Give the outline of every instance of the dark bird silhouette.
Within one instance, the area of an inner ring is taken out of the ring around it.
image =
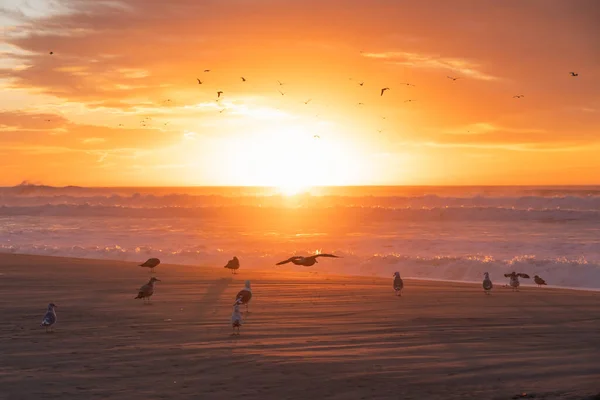
[[[280,86],[284,85],[285,84],[280,81],[278,79],[277,81]]]
[[[451,81],[455,81],[461,78],[457,77],[447,76],[447,78],[453,80]]]
[[[513,98],[517,98],[518,99],[524,97],[524,95],[516,95],[514,96],[513,97]]]
[[[405,102],[414,102],[417,100],[410,99],[408,100],[403,101]]]
[[[198,84],[202,84],[203,82],[198,78],[197,77]]]
[[[241,80],[244,82],[246,82],[246,79],[243,77],[241,77]]]
[[[147,284],[143,285],[139,290],[138,295],[133,299],[143,299],[145,303],[146,301],[149,302],[152,295],[153,295],[154,291],[154,283],[161,280],[154,277],[152,277]]]
[[[570,72],[570,74],[572,77],[576,77],[579,76],[579,73],[574,72]]]
[[[538,285],[536,286],[541,287],[543,285],[547,285],[547,284],[544,279],[543,279],[537,275],[534,276],[534,282]]]
[[[220,97],[223,93],[222,91],[221,91],[218,91],[217,93],[219,99]]]
[[[230,260],[229,260],[227,264],[223,267],[229,269],[230,269],[232,274],[236,274],[236,271],[240,268],[240,264],[239,259],[235,256]]]
[[[224,108],[220,110],[219,111],[220,114],[224,112],[226,109]]]
[[[485,271],[484,276],[483,282],[482,284],[485,294],[490,294],[491,289],[492,291],[493,285],[491,280],[489,277],[489,273]]]
[[[364,103],[359,103],[356,105],[360,106],[364,105]]]
[[[53,303],[49,303],[48,306],[47,311],[43,318],[42,323],[39,325],[46,328],[46,333],[51,332],[53,332],[53,327],[57,320],[57,315],[55,309],[58,307]]]
[[[251,281],[247,280],[246,279],[245,286],[242,290],[237,293],[235,302],[233,306],[241,305],[245,305],[246,307],[246,312],[250,311],[248,309],[249,303],[252,298]]]
[[[211,71],[210,69],[205,69],[204,72],[207,73]]]
[[[312,100],[313,99],[309,99],[303,103],[306,104],[306,105],[310,103]]]
[[[50,51],[49,54],[52,55],[54,54],[53,51]]]
[[[305,266],[311,266],[318,262],[317,259],[319,257],[342,258],[336,255],[328,254],[318,254],[314,255],[305,257],[301,256],[293,256],[286,260],[278,262],[276,265],[282,265],[291,262],[296,265]]]
[[[403,281],[400,276],[399,272],[395,272],[394,275],[393,287],[397,296],[401,296],[401,292],[403,288]]]
[[[410,83],[400,83],[401,85],[412,86],[410,87],[415,87],[415,85]]]
[[[154,268],[160,264],[160,260],[157,258],[151,258],[144,262],[145,263],[138,265],[141,267],[145,267],[150,268],[153,273],[154,269]]]
[[[280,90],[277,91],[283,96],[284,95],[286,94]]]
[[[383,95],[386,90],[390,90],[389,89],[387,86],[386,88],[382,88],[380,94],[380,96],[384,96]]]
[[[360,86],[362,87],[364,84],[364,82],[360,82],[359,85]]]

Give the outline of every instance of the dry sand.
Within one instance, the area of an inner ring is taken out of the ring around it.
[[[156,276],[160,278],[151,306],[134,299],[138,288],[148,280],[150,272],[131,263],[12,255],[0,255],[0,306],[3,324],[0,328],[0,399],[96,399],[234,399],[509,399],[519,392],[535,393],[535,398],[584,399],[600,392],[600,293],[526,287],[519,294],[497,287],[491,296],[485,296],[478,285],[406,281],[403,298],[394,297],[390,279],[313,275],[298,267],[289,267],[260,272],[243,269],[233,277],[228,270],[165,265],[157,267]],[[254,297],[239,338],[231,336],[230,318],[233,300],[247,278],[252,281]],[[39,324],[49,301],[58,304],[58,322],[55,334],[46,334]]]

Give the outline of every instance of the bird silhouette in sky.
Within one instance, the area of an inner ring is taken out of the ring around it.
[[[300,256],[293,256],[286,260],[276,263],[276,265],[282,265],[291,262],[296,265],[307,266],[311,266],[318,262],[317,259],[318,257],[322,257],[341,258],[335,255],[329,254],[317,254],[310,256],[306,257]]]
[[[457,77],[447,76],[447,78],[453,81],[455,81],[461,78]]]
[[[277,91],[283,96],[284,95],[286,94],[280,90]]]
[[[197,77],[198,84],[202,84],[203,82],[198,78]]]
[[[310,103],[312,100],[313,99],[309,99],[303,103],[306,104],[306,105]]]
[[[514,96],[513,97],[513,98],[517,98],[518,99],[524,97],[524,95],[516,95]]]
[[[246,82],[246,79],[243,77],[241,77],[241,80],[244,82]]]
[[[570,74],[572,77],[576,77],[580,74],[575,72],[574,72],[570,72]]]
[[[277,80],[278,83],[281,87],[283,84],[281,81]]]
[[[220,97],[223,93],[222,91],[221,91],[218,91],[217,93],[219,99]]]
[[[380,96],[383,96],[384,92],[390,89],[387,87],[386,88],[382,88],[380,94]]]
[[[205,69],[204,72],[207,73],[211,71],[210,69]]]
[[[412,86],[410,87],[415,87],[415,85],[410,83],[400,83],[401,85]]]

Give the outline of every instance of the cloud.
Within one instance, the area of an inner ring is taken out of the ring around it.
[[[437,55],[431,55],[407,52],[401,52],[391,51],[393,52],[371,53],[361,53],[364,57],[376,59],[381,59],[396,65],[408,66],[416,68],[429,69],[444,69],[461,75],[469,78],[487,81],[494,81],[501,78],[485,73],[480,70],[481,65],[477,64],[465,59],[457,58],[442,57]]]

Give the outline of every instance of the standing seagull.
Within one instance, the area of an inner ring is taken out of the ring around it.
[[[138,295],[134,298],[136,299],[140,299],[140,298],[144,300],[144,303],[148,303],[150,302],[150,298],[153,294],[154,292],[154,283],[161,280],[154,277],[152,277],[147,284],[143,285],[139,290]]]
[[[492,291],[493,285],[491,280],[489,277],[489,273],[485,271],[484,276],[483,283],[483,287],[485,294],[490,294],[491,289]]]
[[[248,279],[245,282],[245,287],[237,294],[236,299],[234,306],[240,305],[245,305],[246,307],[246,311],[249,312],[248,310],[248,306],[250,301],[252,297],[251,283]]]
[[[383,95],[386,90],[390,90],[389,87],[385,87],[387,88],[382,88],[380,94],[380,96],[384,96]]]
[[[46,331],[46,333],[53,332],[53,327],[57,320],[57,315],[55,309],[58,307],[53,303],[49,303],[48,306],[46,314],[45,313],[42,323],[39,325],[45,327]]]
[[[227,264],[223,267],[231,270],[232,274],[236,274],[236,269],[237,271],[240,267],[240,264],[239,259],[235,256],[234,255],[233,259],[229,260]]]
[[[403,288],[403,281],[400,276],[399,272],[395,272],[394,275],[393,287],[397,296],[401,296],[401,292]]]
[[[335,255],[329,254],[317,254],[315,255],[306,257],[300,256],[293,256],[286,260],[278,262],[276,265],[282,265],[291,262],[296,265],[307,266],[311,266],[318,262],[317,259],[318,257],[322,257],[341,258]]]
[[[151,258],[142,264],[138,266],[143,267],[145,267],[150,268],[151,272],[154,272],[154,268],[160,264],[160,260],[157,258]]]
[[[242,316],[239,310],[239,305],[235,304],[237,305],[234,305],[234,309],[231,317],[231,321],[233,332],[232,336],[233,335],[239,335],[240,333],[240,328],[242,324]],[[237,334],[236,331],[236,327],[237,329]]]
[[[534,282],[538,285],[536,286],[541,287],[543,285],[547,285],[547,284],[544,279],[543,279],[537,275],[534,276]]]
[[[520,285],[519,279],[518,278],[520,277],[528,279],[530,278],[528,274],[522,273],[517,273],[513,271],[512,273],[508,274],[504,274],[505,277],[509,277],[510,279],[509,285],[510,285],[513,291],[518,291],[518,289]]]

